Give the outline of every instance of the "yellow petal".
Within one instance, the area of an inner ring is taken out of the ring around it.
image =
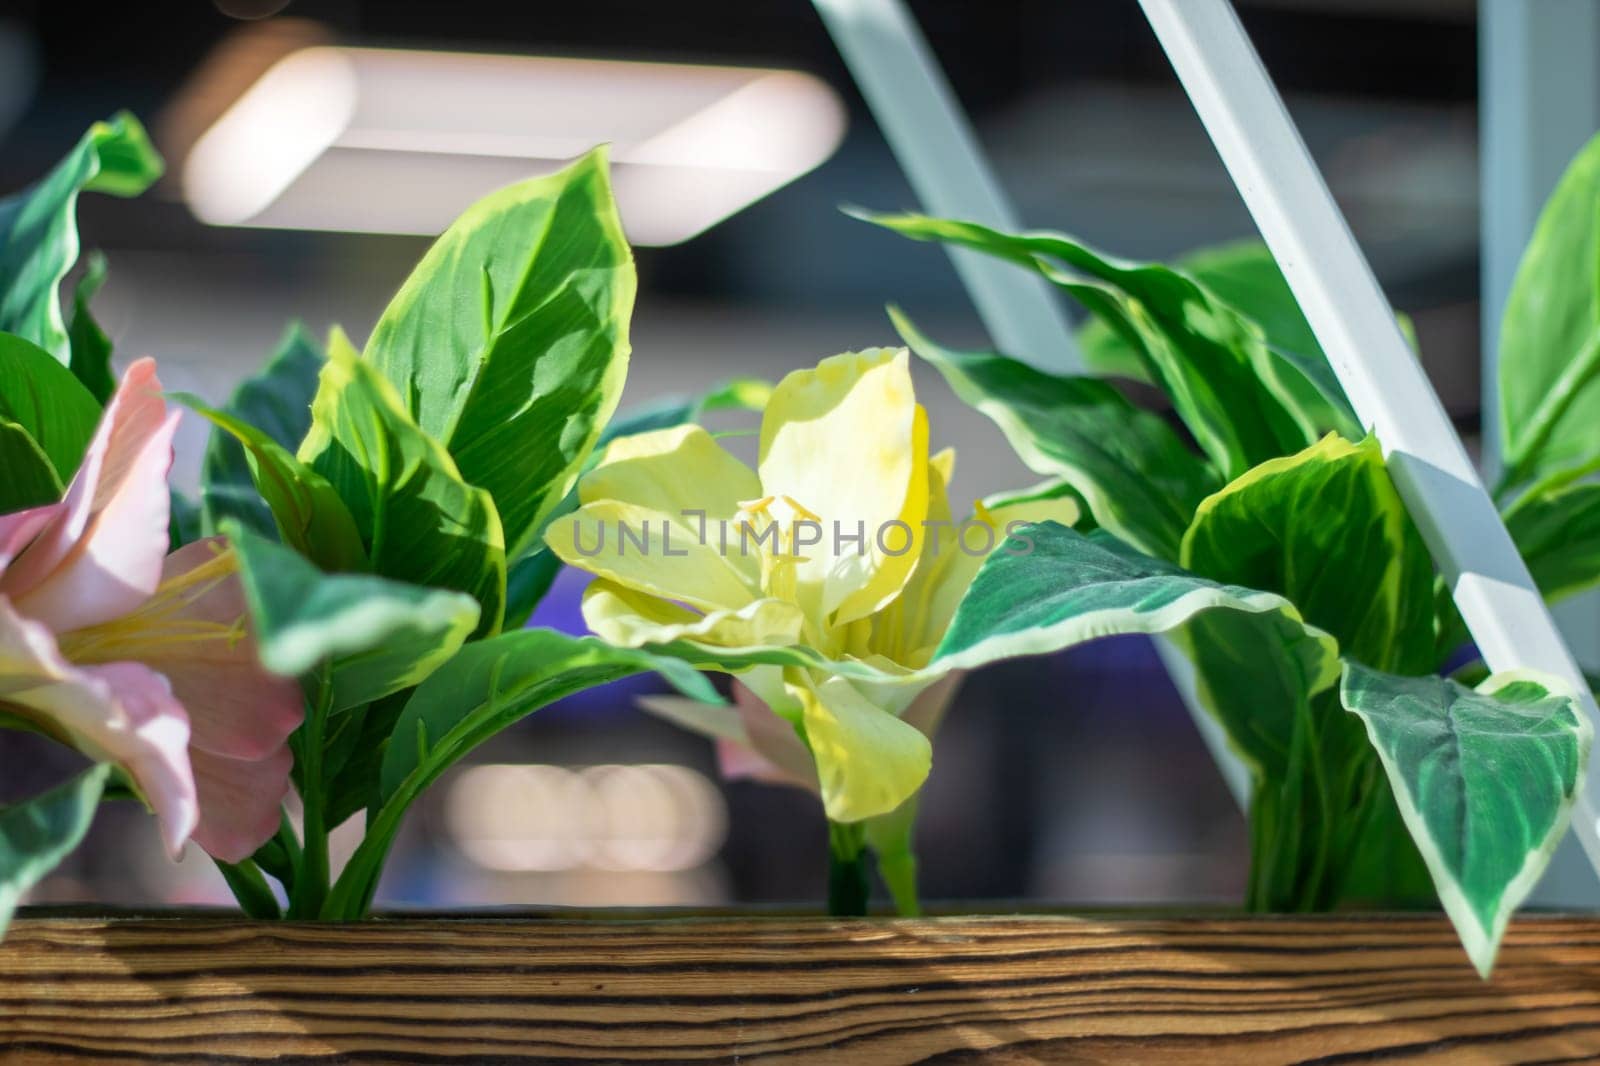
[[[613,645],[631,647],[685,640],[725,648],[778,647],[798,643],[804,620],[797,606],[773,599],[760,599],[734,610],[717,610],[701,615],[672,602],[601,580],[593,582],[583,595],[582,612],[589,629]]]
[[[834,822],[855,822],[891,812],[916,792],[925,781],[931,766],[931,743],[920,731],[872,703],[846,679],[835,677],[816,682],[807,677],[793,677],[787,687],[802,705],[806,740],[815,759],[826,815]]]
[[[896,663],[916,668],[926,664],[917,660],[919,651],[937,645],[948,625],[955,606],[983,560],[966,555],[958,539],[959,531],[952,519],[948,498],[948,485],[954,469],[954,451],[947,448],[930,459],[928,466],[927,531],[917,563],[902,592],[873,618],[872,648]],[[953,601],[947,605],[943,601],[957,585]]]
[[[580,480],[578,491],[580,503],[587,504],[610,499],[657,511],[672,518],[711,544],[729,546],[723,557],[753,585],[759,582],[760,563],[756,553],[739,551],[738,502],[760,495],[760,484],[754,472],[720,446],[702,426],[687,424],[619,438],[609,445],[600,463]]]
[[[688,511],[704,511],[710,519],[732,519],[741,501],[762,495],[758,478],[746,465],[722,448],[705,428],[693,423],[678,426],[619,438],[611,443],[595,468],[583,476],[578,487],[580,504],[611,498],[675,515]]]
[[[803,601],[813,608],[818,624],[843,624],[871,613],[894,596],[906,581],[920,553],[926,507],[927,417],[914,400],[906,350],[877,350],[833,356],[812,369],[791,373],[776,386],[763,418],[759,472],[764,495],[785,496],[821,517],[823,529],[820,543],[802,550],[807,559],[797,570]],[[860,531],[866,535],[864,547],[843,539]]]
[[[708,610],[744,607],[758,597],[753,587],[731,558],[720,553],[714,534],[701,543],[698,530],[671,515],[615,500],[598,500],[552,521],[543,536],[547,544],[562,561],[620,585]]]

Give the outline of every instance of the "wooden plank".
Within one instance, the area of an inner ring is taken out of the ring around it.
[[[683,918],[667,920],[408,919],[335,926],[214,919],[20,919],[0,947],[0,1062],[373,1061],[562,1061],[911,1063],[936,1057],[941,1061],[1341,1062],[1380,1056],[1397,1061],[1579,1061],[1600,1058],[1600,919],[1525,917],[1513,923],[1492,982],[1478,980],[1444,919],[1428,916],[1186,919],[958,918],[847,921],[797,918]]]

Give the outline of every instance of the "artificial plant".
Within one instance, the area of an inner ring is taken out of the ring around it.
[[[952,352],[921,334],[902,312],[890,309],[900,334],[969,402],[996,421],[1030,469],[1061,479],[1082,497],[1095,538],[1116,538],[1157,570],[1271,592],[1295,608],[1288,613],[1211,612],[1173,631],[1196,668],[1198,696],[1251,772],[1251,871],[1245,904],[1255,910],[1316,910],[1342,906],[1416,906],[1440,899],[1481,971],[1487,972],[1509,915],[1535,884],[1563,832],[1586,766],[1591,728],[1573,700],[1552,680],[1500,674],[1471,688],[1441,674],[1467,657],[1465,630],[1386,471],[1376,442],[1362,430],[1277,266],[1259,243],[1207,249],[1172,266],[1116,260],[1058,232],[1004,233],[970,223],[911,215],[865,217],[905,236],[966,247],[1011,261],[1068,292],[1091,313],[1078,338],[1095,375],[1050,375],[1006,354]],[[1600,140],[1581,151],[1546,207],[1515,281],[1502,332],[1497,501],[1542,590],[1553,600],[1599,583],[1600,495],[1589,475],[1600,469],[1600,443],[1584,410],[1596,404],[1600,347]],[[1161,388],[1189,440],[1159,416],[1135,408],[1110,379],[1139,379]],[[1481,679],[1484,670],[1470,663],[1456,675]]]

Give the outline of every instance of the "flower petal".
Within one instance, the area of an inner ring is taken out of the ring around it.
[[[920,554],[927,503],[927,418],[914,399],[906,350],[879,349],[830,357],[813,369],[791,372],[775,388],[762,420],[759,472],[764,494],[786,497],[821,517],[824,533],[819,544],[804,551],[808,560],[796,568],[804,602],[815,603],[819,624],[841,625],[873,612],[902,588]],[[844,538],[865,532],[865,547]],[[890,525],[903,521],[906,531]]]
[[[0,516],[0,577],[2,577],[12,560],[29,545],[61,509],[61,504],[54,503]]]
[[[96,760],[118,764],[126,770],[161,821],[163,841],[175,856],[194,828],[198,814],[195,786],[188,755],[189,721],[162,676],[137,663],[113,663],[81,668],[72,667],[61,655],[49,630],[41,623],[22,617],[0,596],[0,704]]]
[[[710,519],[732,519],[742,501],[761,495],[760,482],[755,473],[725,449],[700,424],[687,424],[618,438],[607,447],[600,462],[580,480],[578,489],[580,504],[605,499],[621,500],[676,516],[685,510],[703,510]]]
[[[131,366],[111,400],[58,511],[0,577],[0,592],[10,597],[19,612],[60,632],[114,619],[132,609],[151,594],[159,582],[168,543],[169,495],[166,480],[172,459],[171,441],[180,413],[167,414],[153,360],[142,359]]]
[[[260,760],[233,759],[200,750],[193,753],[194,774],[199,796],[200,818],[192,837],[209,855],[225,862],[239,862],[251,855],[279,829],[282,805],[288,794],[293,757],[286,744]]]
[[[718,745],[719,762],[724,776],[733,779],[744,777],[776,784],[787,784],[817,792],[819,788],[816,764],[792,723],[776,713],[747,686],[735,680],[731,691],[746,735],[746,745],[738,746],[725,742]]]
[[[855,822],[891,812],[922,787],[931,767],[931,743],[919,730],[872,703],[844,678],[834,677],[819,682],[806,678],[789,681],[788,689],[801,704],[806,738],[815,762],[827,818],[836,822]]]
[[[758,590],[719,548],[715,529],[708,530],[705,544],[700,542],[698,529],[666,513],[608,498],[585,504],[572,513],[554,520],[543,534],[547,545],[569,565],[607,579],[616,584],[707,610],[744,607],[757,598]]]
[[[247,625],[247,607],[237,573],[237,560],[220,537],[193,542],[166,557],[162,582],[152,597],[135,610],[115,621],[65,634],[59,639],[64,651],[75,662],[140,661],[164,675],[191,719],[193,747],[232,758],[253,759],[267,757],[283,744],[303,718],[303,699],[298,682],[265,672]]]
[[[585,589],[581,608],[589,629],[613,645],[633,648],[682,640],[725,648],[779,647],[799,643],[804,620],[798,606],[771,598],[755,600],[741,608],[717,610],[701,615],[666,600],[629,589],[601,578]]]

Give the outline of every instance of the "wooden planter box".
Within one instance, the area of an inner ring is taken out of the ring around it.
[[[227,918],[20,918],[0,947],[0,1061],[13,1062],[399,1061],[556,1062],[587,1060],[868,1063],[997,1061],[1340,1062],[1375,1057],[1405,1061],[1586,1061],[1600,1058],[1600,919],[1530,916],[1514,923],[1492,983],[1478,980],[1444,920],[1437,918],[1129,918],[1010,917],[848,921],[762,917],[570,920],[540,918],[388,919],[353,925],[265,924]]]

